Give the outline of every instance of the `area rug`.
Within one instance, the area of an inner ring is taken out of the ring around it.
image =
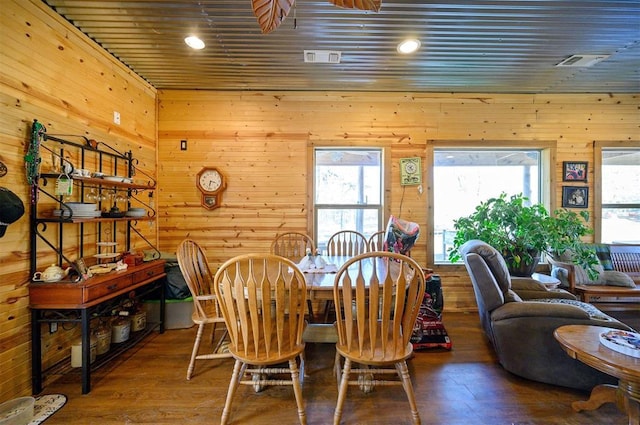
[[[65,395],[59,394],[50,394],[36,397],[34,407],[34,416],[29,425],[37,425],[42,423],[45,421],[66,404],[67,398]]]

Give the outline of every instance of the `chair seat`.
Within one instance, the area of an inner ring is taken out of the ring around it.
[[[391,329],[388,333],[390,338],[380,338],[381,331],[379,322],[377,328],[378,337],[376,347],[371,347],[369,335],[365,335],[365,343],[361,350],[359,346],[357,333],[354,332],[350,343],[342,344],[338,342],[335,347],[339,354],[358,363],[370,365],[382,365],[399,362],[411,357],[413,350],[412,343],[403,344],[403,338],[395,338],[395,344],[389,344],[382,348],[382,341],[393,341]],[[354,330],[356,329],[354,322]]]
[[[267,365],[286,361],[299,355],[305,350],[305,343],[303,342],[296,344],[290,341],[288,332],[277,333],[275,323],[272,327],[271,338],[269,344],[263,339],[256,341],[249,339],[247,346],[241,345],[241,341],[237,346],[229,343],[229,351],[235,358],[239,358],[244,362],[249,362],[255,365]],[[290,347],[290,349],[275,351],[273,347],[277,347],[279,343],[281,347]],[[282,328],[286,330],[289,326],[289,321],[284,321]],[[267,351],[267,346],[272,347],[270,351]]]

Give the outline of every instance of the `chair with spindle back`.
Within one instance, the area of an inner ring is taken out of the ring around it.
[[[307,234],[299,232],[286,232],[276,236],[271,245],[271,253],[277,255],[287,258],[297,263],[306,255],[308,248],[313,253],[315,250],[315,245],[312,238]]]
[[[289,259],[298,264],[307,253],[307,248],[311,253],[315,253],[316,248],[312,238],[307,234],[299,232],[286,232],[276,236],[271,245],[271,254],[278,255]],[[309,320],[313,322],[314,316],[312,301],[308,298],[307,303],[309,315]]]
[[[386,230],[380,230],[371,235],[368,239],[367,245],[369,251],[384,251],[384,243],[386,235]]]
[[[334,301],[336,306],[338,339],[336,346],[337,363],[344,359],[342,370],[336,368],[339,384],[339,393],[334,415],[334,425],[340,424],[343,407],[349,385],[358,385],[365,391],[369,391],[376,385],[402,385],[408,398],[414,424],[419,424],[420,420],[412,384],[406,362],[414,351],[410,340],[425,290],[425,281],[422,269],[417,262],[409,257],[396,253],[378,251],[359,255],[346,262],[337,272],[334,283]],[[397,374],[399,379],[377,380],[372,377],[386,374]],[[353,372],[360,378],[356,380],[349,379]],[[352,363],[356,363],[363,367],[352,369]]]
[[[215,339],[215,334],[218,325],[224,325],[224,320],[220,313],[219,306],[213,290],[213,276],[210,271],[205,253],[198,243],[190,239],[185,239],[179,245],[177,251],[177,258],[179,266],[193,299],[194,309],[192,316],[192,321],[197,324],[198,328],[187,373],[187,380],[191,379],[194,369],[196,360],[230,358],[231,354],[227,352],[221,352],[221,347],[226,335],[226,331],[220,338],[211,352],[204,354],[198,354],[203,333],[207,324],[213,324],[212,339],[212,346]]]
[[[306,281],[303,274],[293,261],[273,254],[245,254],[230,259],[221,266],[214,278],[214,286],[228,330],[230,339],[229,350],[235,359],[235,363],[220,424],[226,424],[229,416],[234,395],[239,384],[250,385],[257,389],[264,386],[277,385],[293,385],[300,424],[306,424],[306,415],[302,396],[301,381],[304,371],[304,343],[302,338],[307,295]],[[290,374],[290,379],[275,379],[269,375],[286,374]],[[274,367],[288,361],[288,367]],[[251,374],[252,378],[248,380],[247,374]],[[296,361],[300,358],[300,368]]]
[[[333,234],[329,239],[326,247],[327,255],[331,256],[352,257],[369,251],[367,238],[360,232],[352,230],[342,230]],[[327,322],[331,313],[333,305],[333,300],[327,300],[325,304],[324,319]]]
[[[326,249],[329,256],[353,256],[361,254],[368,251],[368,245],[367,238],[362,233],[352,230],[342,230],[333,234],[328,240]]]

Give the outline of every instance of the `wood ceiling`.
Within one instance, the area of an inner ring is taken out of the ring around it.
[[[340,8],[328,1],[297,0],[280,26],[264,35],[253,12],[251,0],[154,0],[116,1],[44,0],[55,10],[158,89],[273,90],[524,93],[640,93],[640,1],[574,0],[409,1],[383,0],[380,12]],[[607,59],[591,67],[555,67],[558,63],[574,54],[610,55]],[[341,63],[304,63],[303,50],[333,50],[341,52]],[[423,45],[414,55],[402,55],[396,52],[396,45],[406,37],[417,37]],[[207,45],[204,50],[196,51],[187,47],[182,39],[191,34],[199,35]]]

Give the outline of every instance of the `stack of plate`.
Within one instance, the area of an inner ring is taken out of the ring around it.
[[[94,218],[100,216],[100,211],[97,210],[97,204],[93,203],[69,202],[65,204],[71,211],[73,218]],[[62,216],[64,218],[70,218],[70,212],[66,208],[54,210],[53,215],[58,217]]]
[[[108,176],[106,175],[102,177],[105,181],[119,182],[126,183],[132,183],[132,179],[128,177],[116,176]]]
[[[126,212],[126,216],[131,217],[142,217],[146,216],[146,210],[143,208],[131,208]]]

